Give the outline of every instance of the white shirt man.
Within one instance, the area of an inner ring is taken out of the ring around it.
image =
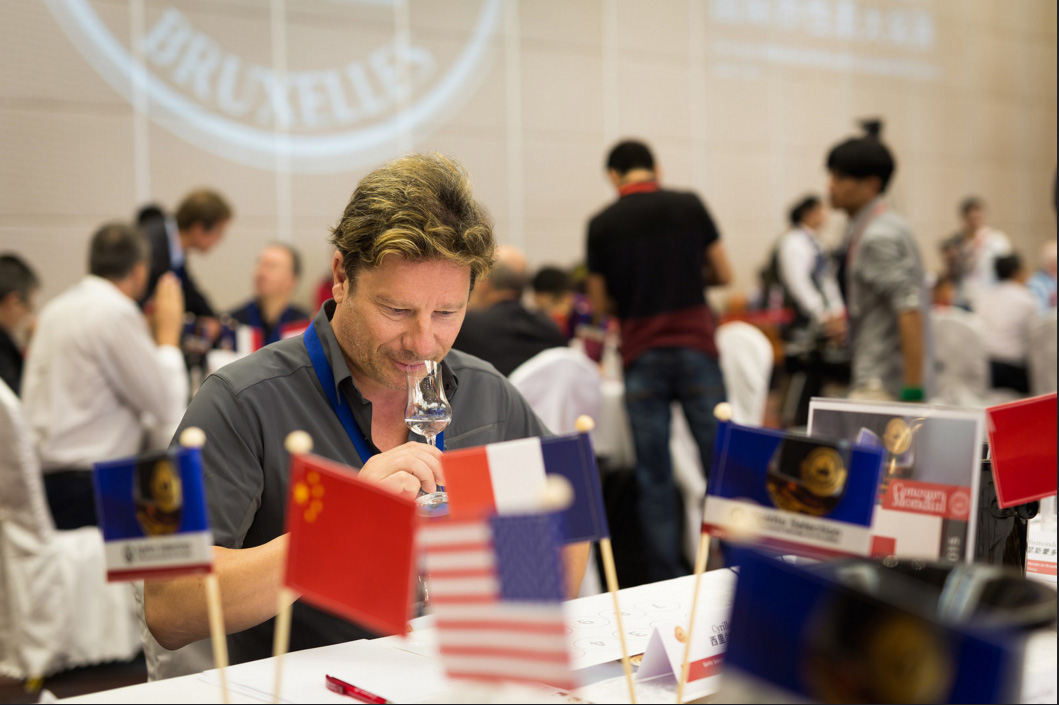
[[[160,280],[155,299],[155,336],[136,303],[147,283],[147,242],[143,234],[123,225],[107,225],[92,240],[90,259],[93,272],[44,307],[28,357],[24,378],[23,401],[45,475],[45,484],[58,528],[76,528],[70,524],[94,523],[84,513],[93,503],[88,472],[94,463],[135,455],[151,445],[163,447],[182,416],[187,401],[188,381],[183,355],[178,347],[183,309],[179,280],[172,274]],[[157,430],[153,444],[148,442],[147,431]]]

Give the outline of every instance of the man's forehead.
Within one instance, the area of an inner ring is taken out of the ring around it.
[[[454,305],[464,305],[469,295],[471,270],[469,265],[437,259],[423,260],[408,260],[395,255],[387,255],[377,267],[362,270],[360,277],[366,275],[370,282],[369,293],[378,300],[384,300],[388,303],[399,303],[410,304],[421,301],[426,298]]]

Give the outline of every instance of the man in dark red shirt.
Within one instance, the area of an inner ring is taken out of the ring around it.
[[[669,448],[671,402],[680,401],[698,446],[705,471],[709,474],[715,433],[714,406],[725,398],[714,338],[715,320],[704,298],[707,285],[726,285],[731,279],[730,266],[716,226],[701,200],[695,194],[660,189],[653,156],[645,144],[626,140],[612,149],[606,165],[609,178],[619,192],[619,199],[590,220],[587,239],[588,294],[597,314],[612,313],[621,320],[622,355],[625,372],[625,398],[636,451],[640,517],[648,552],[648,572],[651,580],[669,579],[686,573],[680,554],[680,530]]]

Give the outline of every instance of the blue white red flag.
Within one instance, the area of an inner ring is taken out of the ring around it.
[[[579,433],[545,438],[529,438],[446,452],[442,458],[451,514],[454,519],[478,518],[491,514],[507,514],[531,511],[537,506],[544,491],[547,474],[561,475],[571,483],[574,491],[573,504],[562,513],[563,543],[571,543],[609,538],[609,529],[604,509],[599,474],[589,434]]]
[[[440,653],[449,677],[488,681],[512,681],[547,684],[560,688],[574,688],[562,608],[564,585],[560,561],[561,534],[557,514],[495,516],[487,519],[431,521],[420,530],[419,541],[423,550],[428,581],[427,606],[436,617]]]
[[[202,476],[201,451],[197,448],[175,447],[165,452],[95,464],[93,475],[97,511],[104,540],[108,580],[113,582],[174,577],[182,575],[207,573],[211,571],[213,538],[209,526]]]

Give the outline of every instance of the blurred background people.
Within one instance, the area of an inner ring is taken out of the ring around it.
[[[829,174],[829,194],[832,206],[846,212],[850,220],[845,239],[847,291],[846,303],[849,316],[851,359],[851,396],[858,398],[895,399],[906,401],[922,401],[931,394],[933,366],[929,313],[930,300],[921,255],[910,225],[883,199],[896,167],[891,151],[878,138],[876,123],[866,136],[847,140],[834,147],[827,156],[826,164]]]
[[[39,278],[26,262],[16,255],[8,253],[0,256],[0,377],[16,394],[20,395],[22,373],[24,365],[24,352],[35,323],[35,299],[40,286]]]
[[[545,266],[538,270],[532,281],[533,299],[536,309],[546,314],[559,329],[561,334],[568,340],[573,336],[572,316],[575,304],[575,293],[572,281],[568,272],[560,268],[552,266]]]
[[[545,313],[530,310],[523,305],[522,299],[527,283],[527,265],[524,253],[513,246],[500,246],[498,250],[498,258],[493,268],[485,279],[476,283],[468,303],[468,311],[453,347],[481,358],[493,364],[501,374],[508,375],[524,362],[546,349],[566,346],[566,340],[555,323]]]
[[[998,258],[995,263],[995,276],[997,283],[988,289],[983,289],[972,303],[976,314],[983,320],[985,331],[985,348],[990,360],[991,383],[993,387],[1011,389],[1023,394],[1029,394],[1027,359],[1029,347],[1029,326],[1038,316],[1038,301],[1026,285],[1027,274],[1018,255],[1014,253]]]
[[[1012,252],[1011,243],[1006,235],[986,224],[987,209],[984,201],[976,196],[969,196],[962,201],[959,209],[962,225],[958,231],[944,241],[941,248],[947,274],[955,281],[957,292],[956,305],[970,309],[979,291],[989,287],[996,281],[995,260]]]
[[[136,303],[142,298],[148,282],[149,244],[140,229],[121,223],[101,226],[90,242],[88,275],[44,306],[27,359],[23,387],[24,409],[37,446],[49,504],[57,529],[70,529],[96,523],[90,467],[97,462],[132,456],[150,447],[164,447],[183,414],[188,398],[188,378],[179,344],[184,306],[180,280],[172,273],[164,273],[157,282],[152,320],[147,320]]]
[[[311,319],[311,313],[292,303],[301,275],[301,260],[297,251],[289,245],[281,243],[271,243],[263,249],[258,258],[253,275],[254,298],[229,314],[239,323],[260,330],[262,334],[262,346],[280,340],[286,327],[305,323]]]
[[[141,209],[137,219],[148,238],[150,249],[150,272],[143,300],[149,299],[153,294],[158,281],[165,272],[174,272],[181,282],[186,311],[199,318],[210,319],[216,334],[215,312],[207,297],[201,291],[187,267],[187,254],[193,251],[208,253],[223,239],[232,217],[232,210],[227,201],[217,192],[207,189],[197,189],[184,197],[173,216],[166,215],[157,205],[152,204]]]
[[[675,578],[688,572],[681,558],[678,498],[673,476],[670,452],[670,404],[679,400],[694,437],[705,473],[710,474],[716,423],[712,410],[726,398],[714,336],[716,321],[705,299],[706,286],[730,284],[732,271],[718,229],[702,201],[693,193],[662,189],[658,180],[659,172],[649,146],[639,141],[622,141],[610,151],[605,166],[608,179],[618,192],[618,199],[590,219],[587,236],[588,295],[596,315],[614,313],[621,322],[621,350],[624,366],[625,400],[635,447],[639,518],[647,552],[647,570],[650,581]]]
[[[782,289],[784,306],[793,310],[795,319],[784,328],[785,367],[790,376],[784,407],[784,421],[787,425],[802,426],[807,425],[809,403],[812,397],[821,395],[828,379],[847,384],[849,376],[848,358],[843,351],[846,333],[846,311],[831,258],[819,241],[819,231],[826,221],[826,207],[816,195],[809,195],[793,206],[789,214],[790,229],[781,237],[774,252],[772,266],[776,283]]]
[[[1057,243],[1054,239],[1041,246],[1039,258],[1039,269],[1027,280],[1027,285],[1036,298],[1038,303],[1039,309],[1043,312],[1057,307]]]

